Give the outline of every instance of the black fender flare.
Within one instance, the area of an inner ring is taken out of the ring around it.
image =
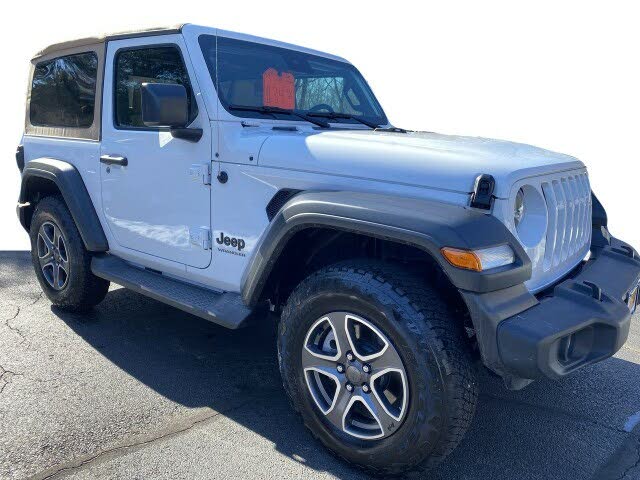
[[[476,292],[488,292],[506,288],[523,283],[531,277],[531,262],[521,245],[502,223],[493,216],[466,207],[429,200],[391,196],[383,194],[347,191],[306,191],[291,198],[275,216],[262,236],[242,280],[241,292],[245,303],[251,306],[256,305],[271,271],[280,255],[285,254],[284,248],[293,235],[306,228],[323,227],[352,232],[415,246],[427,252],[441,267],[454,286],[461,290]],[[465,249],[479,249],[504,244],[511,245],[517,259],[515,264],[485,272],[477,272],[456,268],[443,258],[440,249],[444,246]]]
[[[18,217],[25,230],[29,231],[30,221],[34,206],[29,204],[39,191],[39,187],[42,183],[37,179],[44,179],[53,182],[60,192],[72,216],[87,250],[93,252],[105,252],[109,250],[108,242],[105,234],[81,175],[73,165],[67,162],[50,158],[38,158],[28,162],[23,170],[18,209]]]

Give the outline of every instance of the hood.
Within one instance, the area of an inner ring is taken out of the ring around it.
[[[581,162],[573,157],[518,143],[475,137],[452,136],[420,132],[402,133],[365,130],[337,130],[317,132],[284,132],[272,135],[264,142],[259,155],[260,166],[274,167],[388,182],[423,187],[460,193],[472,192],[475,178],[480,174],[491,174],[496,180],[495,197],[507,198],[512,184],[524,178],[585,167]]]

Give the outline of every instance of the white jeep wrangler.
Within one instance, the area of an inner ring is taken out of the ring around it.
[[[376,473],[393,474],[421,464],[432,467],[456,447],[473,418],[477,397],[476,360],[504,379],[507,388],[518,389],[539,378],[558,378],[612,355],[625,343],[638,296],[640,261],[637,251],[608,234],[606,212],[592,193],[585,166],[575,158],[511,142],[407,131],[392,126],[360,72],[344,59],[292,45],[194,25],[82,39],[50,46],[32,59],[24,135],[16,156],[23,178],[17,213],[31,240],[33,263],[42,289],[56,307],[78,311],[88,309],[105,299],[110,281],[231,329],[263,321],[269,310],[279,315],[278,354],[285,390],[311,432],[339,457]]]

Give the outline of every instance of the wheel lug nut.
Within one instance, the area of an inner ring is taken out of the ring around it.
[[[352,392],[354,389],[353,385],[351,383],[347,383],[345,387],[348,392]]]
[[[339,373],[343,373],[344,371],[344,366],[342,364],[338,364],[337,366],[337,370]]]
[[[370,365],[366,364],[364,364],[362,368],[365,373],[370,373],[371,369]]]
[[[368,385],[367,384],[363,384],[362,387],[363,392],[368,393],[369,393],[370,389]]]
[[[354,360],[354,356],[353,353],[349,352],[347,352],[346,357],[349,362],[350,360],[350,362]]]

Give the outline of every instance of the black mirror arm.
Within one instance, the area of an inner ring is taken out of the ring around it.
[[[202,138],[203,134],[203,129],[199,128],[177,127],[171,127],[170,130],[172,137],[185,140],[191,142],[196,143]]]

